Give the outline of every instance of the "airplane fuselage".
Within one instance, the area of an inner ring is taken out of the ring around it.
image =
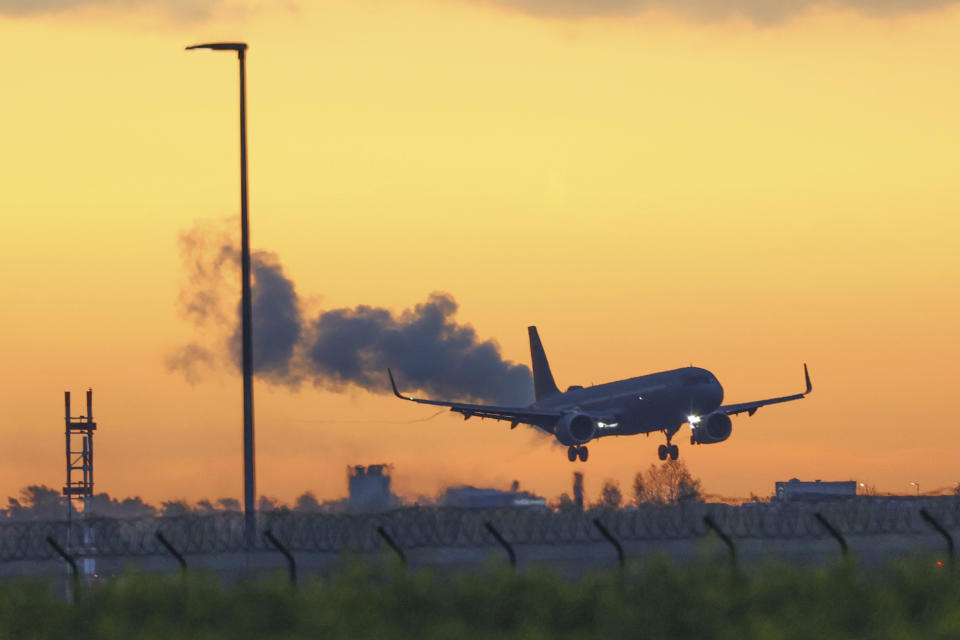
[[[535,403],[525,407],[484,404],[417,398],[401,394],[390,370],[388,374],[394,394],[401,399],[422,404],[447,407],[466,418],[477,417],[510,422],[512,429],[522,423],[550,432],[567,450],[568,461],[587,461],[588,455],[587,443],[601,437],[630,435],[662,431],[667,443],[658,447],[659,460],[677,460],[679,449],[671,440],[685,422],[691,425],[690,445],[714,444],[726,441],[732,433],[731,416],[747,413],[752,416],[760,407],[802,399],[813,390],[807,367],[804,363],[805,392],[739,403],[723,405],[724,391],[716,377],[708,370],[691,366],[588,387],[573,386],[562,392],[557,387],[536,328],[531,325],[529,332]]]
[[[689,421],[689,416],[703,416],[717,410],[723,402],[723,389],[716,377],[707,370],[695,367],[686,367],[588,387],[572,387],[565,392],[539,400],[531,407],[567,411],[580,411],[595,415],[608,415],[614,418],[610,423],[601,423],[596,437],[637,434],[675,428]]]

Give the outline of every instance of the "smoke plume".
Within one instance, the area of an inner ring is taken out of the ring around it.
[[[251,253],[252,287],[252,312],[254,367],[257,375],[272,382],[294,386],[299,383],[299,376],[293,365],[296,347],[301,340],[303,323],[299,307],[299,300],[292,281],[286,277],[277,257],[271,253],[259,251]],[[230,342],[230,350],[238,367],[242,367],[242,337],[240,324],[236,323]],[[236,317],[240,317],[241,311],[238,303]]]
[[[257,250],[251,257],[254,374],[267,382],[295,388],[308,381],[317,387],[338,391],[354,386],[378,393],[391,392],[385,369],[391,368],[404,388],[420,390],[430,396],[524,406],[532,401],[532,376],[527,366],[504,360],[496,341],[480,339],[473,327],[456,322],[457,303],[449,293],[431,293],[425,301],[400,312],[368,305],[327,310],[311,315],[305,313],[295,286],[275,254]],[[240,309],[236,296],[238,273],[239,251],[209,226],[199,226],[181,235],[180,248],[188,276],[179,296],[182,313],[199,330],[215,330],[215,350],[194,342],[179,349],[167,357],[167,367],[195,381],[202,370],[212,367],[218,350],[232,366],[239,367],[241,350]]]

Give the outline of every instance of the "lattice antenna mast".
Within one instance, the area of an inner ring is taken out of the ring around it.
[[[71,416],[71,400],[69,391],[65,392],[65,410],[66,482],[62,494],[67,497],[68,517],[72,511],[72,500],[82,500],[86,503],[93,496],[94,476],[93,436],[97,426],[93,419],[92,400],[92,388],[86,391],[86,415]]]

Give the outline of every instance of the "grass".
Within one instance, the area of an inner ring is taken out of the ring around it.
[[[882,570],[867,570],[847,561],[824,569],[771,563],[736,575],[723,565],[678,566],[661,557],[632,567],[622,575],[615,572],[590,574],[574,582],[541,569],[515,573],[493,566],[468,574],[407,573],[397,566],[353,565],[326,579],[309,581],[294,590],[282,578],[224,586],[214,575],[191,575],[188,579],[132,573],[85,592],[77,604],[69,605],[45,583],[14,581],[0,582],[0,638],[22,639],[87,638],[199,639],[386,638],[437,639],[503,638],[556,639],[688,638],[707,639],[803,639],[850,638],[935,640],[960,638],[960,578],[925,558],[904,561]]]

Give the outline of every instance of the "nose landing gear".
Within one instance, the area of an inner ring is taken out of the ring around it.
[[[576,461],[578,457],[581,462],[586,462],[588,458],[588,451],[587,446],[572,446],[568,447],[568,460],[572,462]]]

